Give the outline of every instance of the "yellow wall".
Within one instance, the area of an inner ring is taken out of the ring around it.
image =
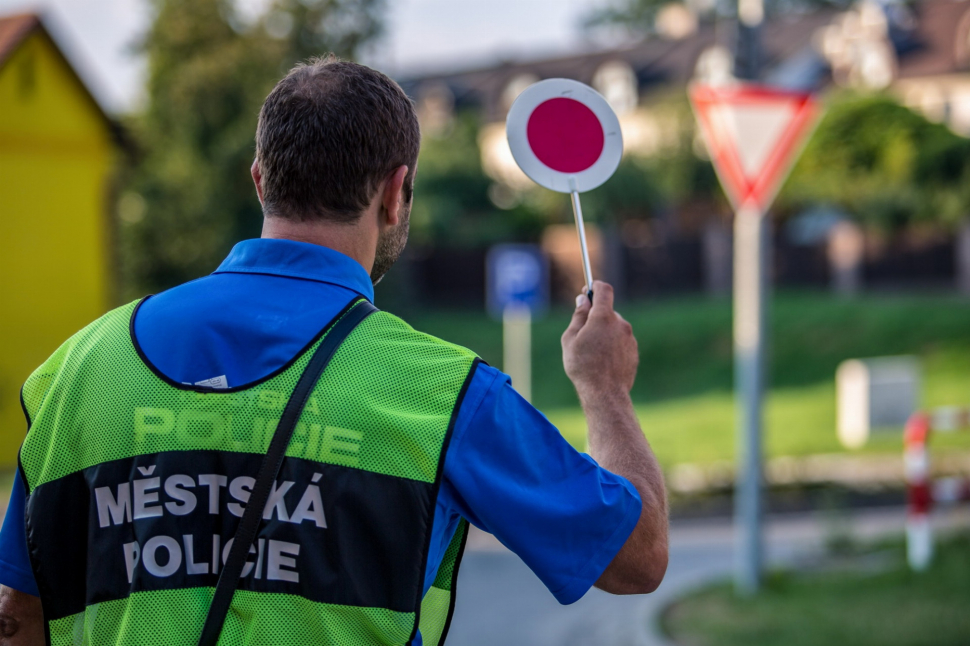
[[[106,122],[46,36],[36,31],[10,56],[0,71],[0,467],[16,464],[16,453],[26,428],[19,402],[19,389],[26,377],[72,334],[107,310],[112,299],[108,220],[109,174],[112,158],[112,140]]]

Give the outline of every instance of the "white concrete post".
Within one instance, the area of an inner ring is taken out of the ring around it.
[[[506,306],[503,312],[503,368],[505,373],[509,375],[516,390],[526,401],[531,401],[531,311],[527,306],[513,305]]]

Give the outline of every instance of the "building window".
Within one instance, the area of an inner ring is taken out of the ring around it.
[[[965,69],[970,67],[970,10],[966,10],[958,22],[955,43],[955,49],[954,53],[957,63],[960,67]]]
[[[630,65],[622,61],[609,61],[601,66],[596,72],[593,78],[593,86],[599,91],[618,114],[622,114],[631,111],[638,106],[638,89],[636,76]]]
[[[538,76],[526,73],[517,75],[510,80],[505,87],[501,96],[502,106],[505,111],[508,111],[514,101],[526,88],[540,80]]]
[[[422,132],[432,136],[437,136],[447,131],[453,122],[454,114],[455,98],[453,93],[445,83],[429,83],[418,88],[417,113]]]

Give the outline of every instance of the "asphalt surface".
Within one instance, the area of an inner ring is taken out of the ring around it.
[[[665,607],[690,589],[731,575],[733,560],[733,529],[730,520],[681,521],[672,525],[670,561],[664,583],[651,595],[616,597],[594,589],[575,604],[561,607],[521,560],[488,535],[479,532],[472,535],[460,570],[456,610],[447,646],[658,646],[670,644],[659,631],[658,618]],[[864,540],[903,532],[906,510],[899,508],[854,510],[850,516],[835,517],[821,514],[793,514],[769,518],[766,534],[767,559],[770,564],[791,567],[807,566],[823,557],[826,539],[838,534]],[[939,527],[970,526],[970,508],[938,512],[935,522]]]
[[[658,591],[649,595],[618,597],[593,589],[572,606],[561,606],[520,559],[489,535],[473,529],[459,575],[457,606],[447,646],[673,646],[659,631],[658,618],[665,607],[691,589],[731,575],[733,562],[733,527],[729,519],[677,521],[671,525],[670,560],[666,576]],[[771,565],[794,567],[810,565],[823,556],[825,540],[837,533],[863,541],[904,532],[905,510],[901,508],[852,510],[851,516],[839,517],[816,513],[779,515],[769,518],[766,527],[767,560]],[[970,506],[935,511],[934,524],[941,532],[957,527],[970,528]],[[0,518],[6,502],[0,499]]]

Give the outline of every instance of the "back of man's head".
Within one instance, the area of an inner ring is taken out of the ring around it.
[[[396,168],[404,164],[409,168],[404,185],[404,198],[410,200],[420,141],[420,132],[414,107],[401,88],[384,74],[362,65],[337,59],[331,56],[298,65],[279,82],[266,99],[260,112],[256,135],[257,161],[262,178],[263,208],[265,216],[303,220],[320,219],[341,222],[355,222],[370,203],[381,183]]]

